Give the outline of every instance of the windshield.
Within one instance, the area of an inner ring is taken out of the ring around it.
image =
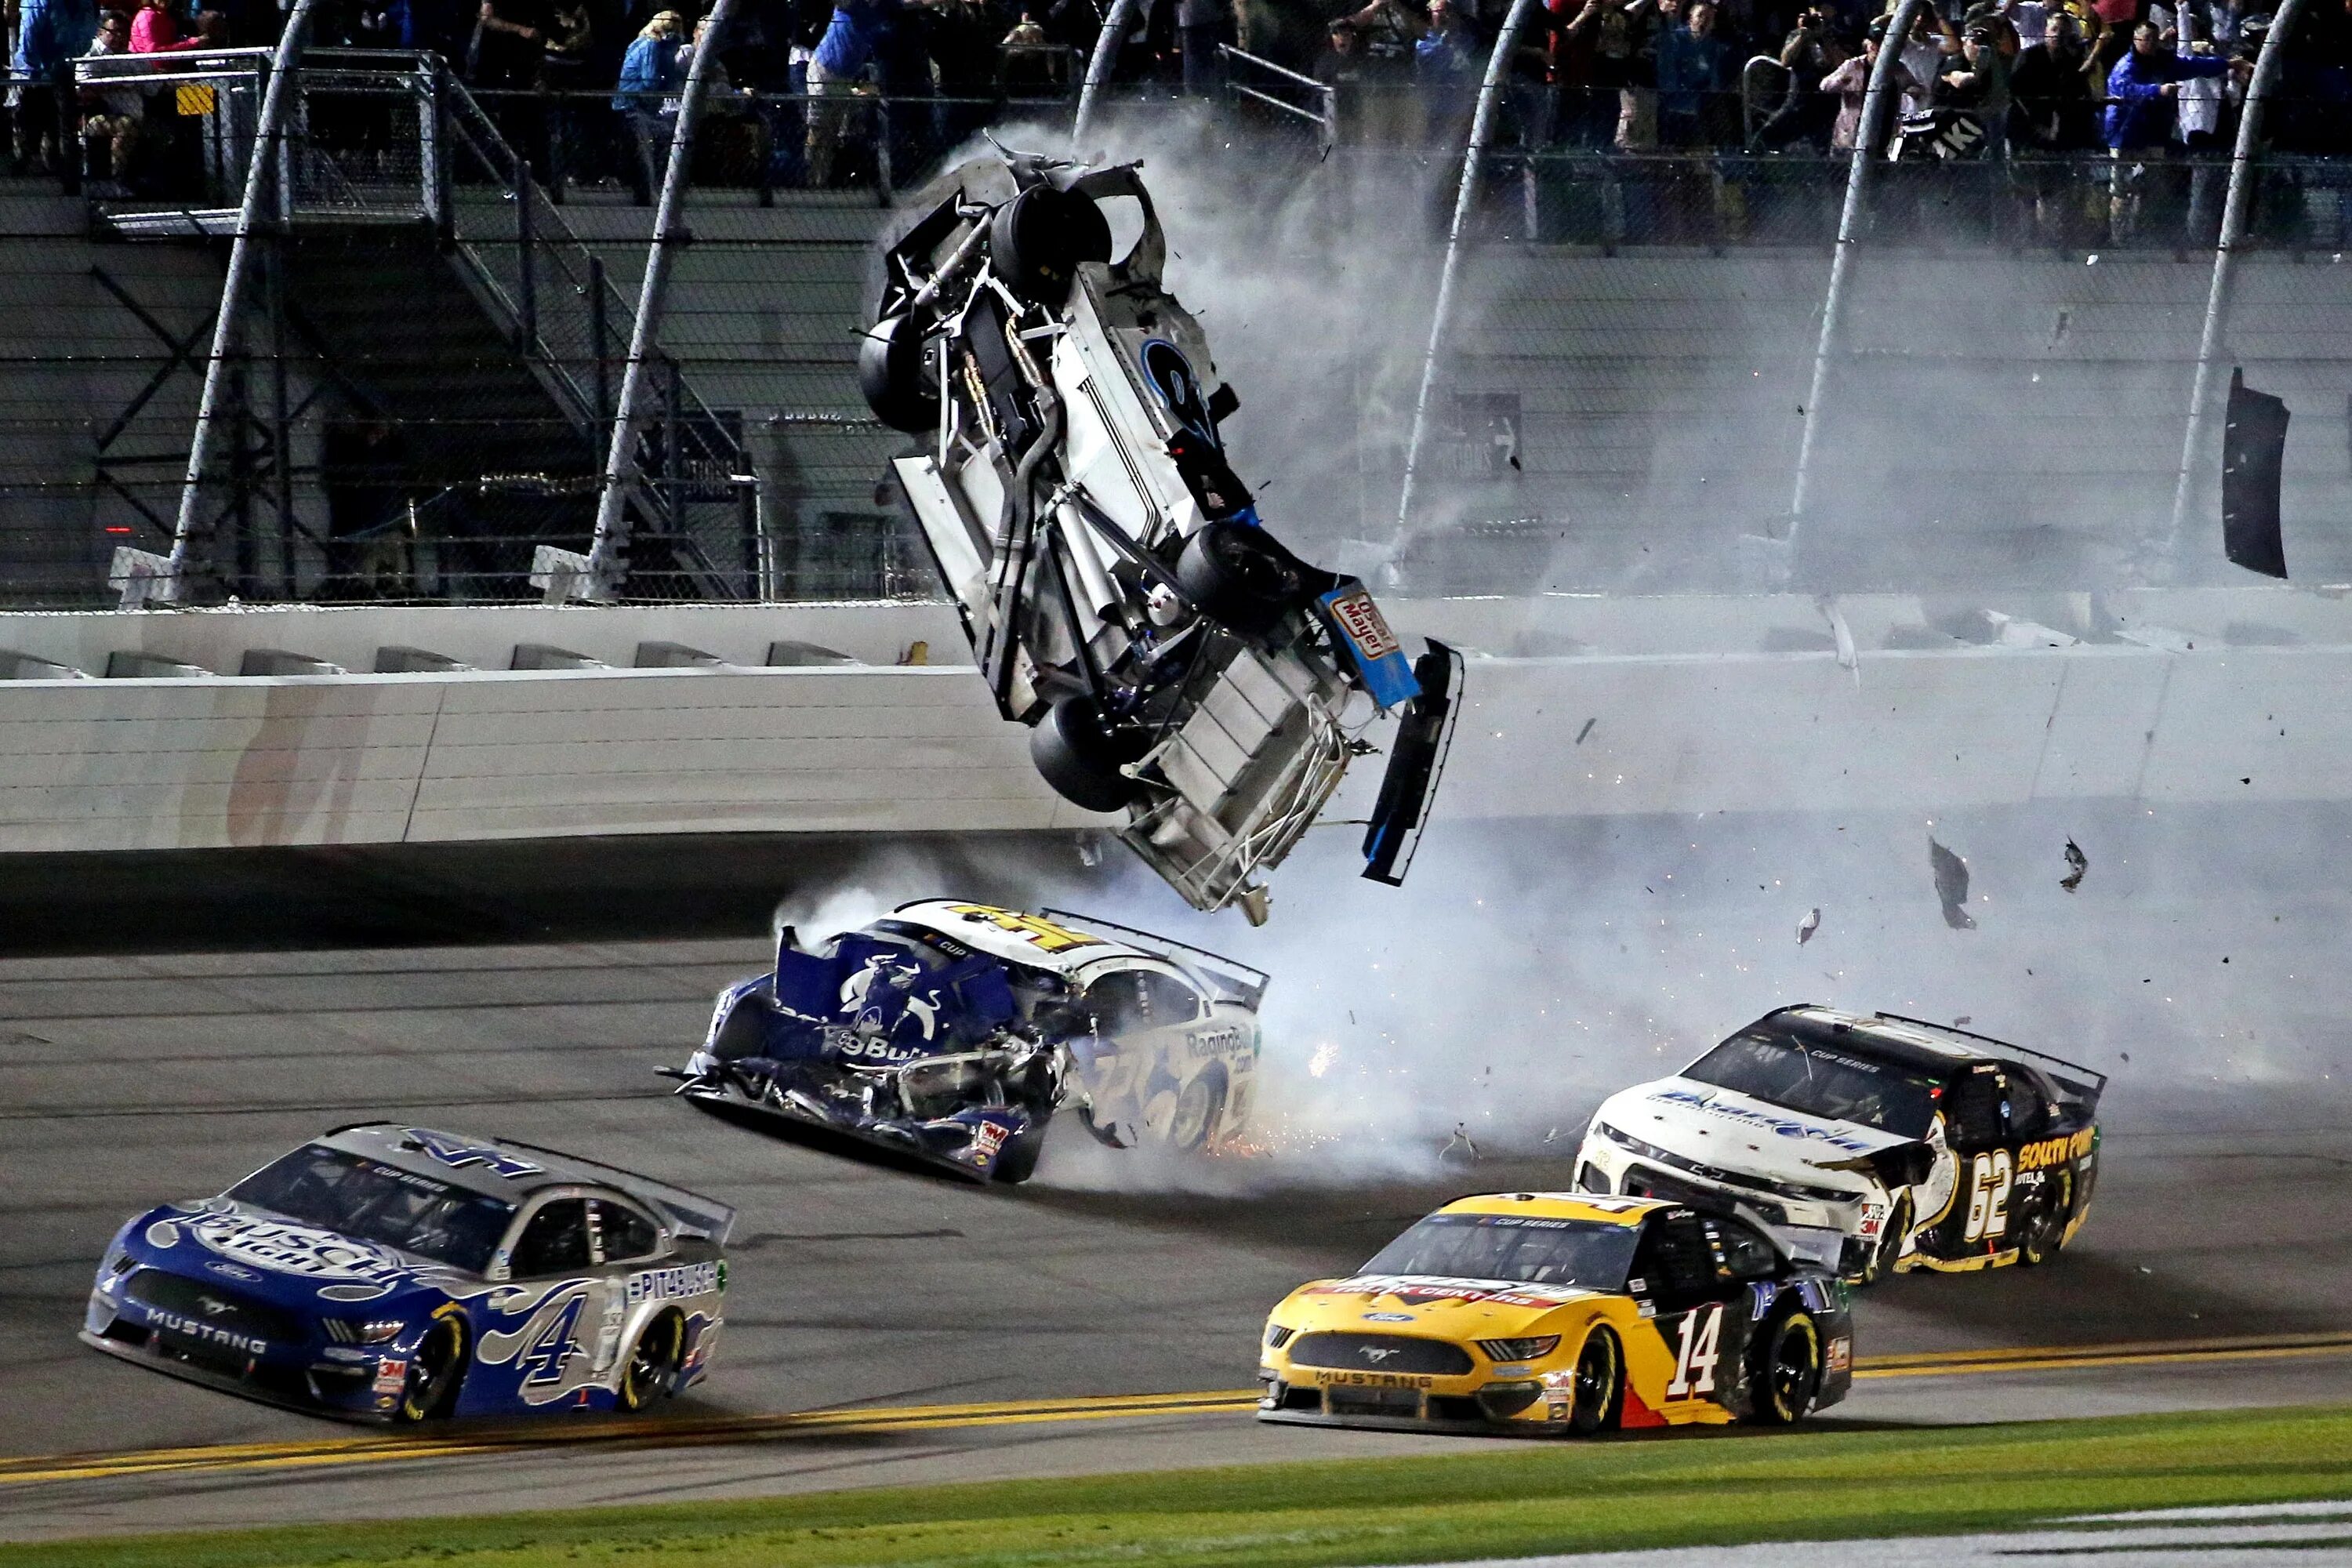
[[[1438,1214],[1423,1219],[1381,1251],[1360,1272],[1385,1275],[1425,1275],[1609,1290],[1622,1289],[1639,1234],[1639,1227],[1591,1221],[1468,1214]]]
[[[340,1234],[378,1243],[478,1275],[485,1271],[513,1215],[513,1205],[497,1197],[477,1194],[357,1155],[314,1144],[284,1156],[232,1188],[227,1196]]]
[[[1937,1079],[1903,1065],[1874,1059],[1849,1047],[1832,1047],[1810,1042],[1786,1031],[1755,1028],[1727,1039],[1682,1073],[1685,1079],[1727,1089],[1796,1111],[1868,1126],[1909,1138],[1924,1138],[1932,1121],[1939,1089]]]

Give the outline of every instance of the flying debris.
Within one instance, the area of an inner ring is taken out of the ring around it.
[[[1810,942],[1820,927],[1822,920],[1822,910],[1816,906],[1811,910],[1797,928],[1797,939],[1801,946]]]
[[[2069,837],[2064,847],[2064,858],[2070,872],[2058,884],[2065,890],[2071,893],[2078,889],[2087,870],[2087,858],[2078,845]]]
[[[1965,908],[1969,900],[1969,874],[1965,860],[1931,837],[1928,847],[1934,882],[1946,923],[1954,930],[1973,930],[1978,924]]]
[[[1458,1161],[1473,1164],[1479,1163],[1481,1156],[1474,1140],[1468,1134],[1465,1123],[1457,1122],[1450,1139],[1441,1151],[1439,1158],[1442,1163]]]

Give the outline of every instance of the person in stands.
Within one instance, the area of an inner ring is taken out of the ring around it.
[[[659,111],[665,96],[676,90],[681,79],[677,67],[677,46],[684,21],[678,12],[664,9],[650,18],[624,57],[612,107],[628,121],[636,156],[627,162],[635,202],[649,206],[667,160],[670,123]]]

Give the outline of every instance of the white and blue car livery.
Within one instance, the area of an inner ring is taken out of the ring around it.
[[[89,1302],[82,1339],[97,1350],[195,1382],[333,1416],[390,1422],[554,1410],[636,1411],[682,1390],[704,1376],[722,1326],[730,1206],[602,1163],[523,1144],[381,1121],[336,1129],[274,1161],[215,1197],[162,1205],[126,1222],[106,1249]]]

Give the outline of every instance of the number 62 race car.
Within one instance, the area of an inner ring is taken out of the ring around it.
[[[334,1130],[262,1168],[217,1197],[163,1205],[128,1221],[105,1251],[80,1338],[99,1350],[183,1378],[320,1414],[380,1422],[554,1410],[638,1411],[703,1377],[721,1326],[731,1207],[648,1179],[527,1144],[375,1122]]]
[[[1601,1105],[1580,1146],[1576,1185],[1581,1190],[1655,1196],[1742,1215],[1765,1226],[1791,1252],[1867,1284],[1900,1268],[1956,1271],[2045,1261],[2069,1242],[2086,1216],[2095,1178],[2102,1075],[2037,1052],[1922,1020],[1797,1006],[1780,1009],[1737,1033],[1674,1077],[1623,1090]]]
[[[721,993],[703,1042],[683,1068],[660,1068],[689,1100],[711,1109],[825,1130],[975,1181],[1024,1182],[1034,1172],[1050,1119],[1066,1105],[1098,1140],[1124,1148],[1148,1140],[1186,1153],[1216,1148],[1244,1126],[1251,1110],[1259,1049],[1257,1007],[1268,978],[1261,972],[1186,945],[1083,915],[1024,913],[976,903],[935,899],[903,905],[887,917],[805,952],[790,926],[780,933],[775,966]]]
[[[1519,1193],[1460,1198],[1414,1225],[1350,1278],[1307,1284],[1273,1310],[1261,1343],[1262,1421],[1536,1436],[1740,1420],[1783,1426],[1844,1397],[1851,1383],[1853,1339],[1844,1286],[1822,1271],[1790,1260],[1746,1223],[1653,1200]]]

